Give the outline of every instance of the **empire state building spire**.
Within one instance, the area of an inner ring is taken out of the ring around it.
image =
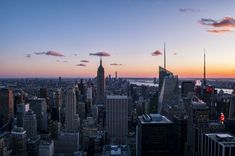
[[[100,58],[100,66],[102,66],[102,55]]]

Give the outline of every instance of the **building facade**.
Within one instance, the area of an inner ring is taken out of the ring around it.
[[[107,96],[106,99],[106,129],[108,138],[108,142],[112,144],[126,144],[128,132],[128,97],[126,96],[119,96],[115,95],[117,96]]]
[[[173,128],[173,122],[166,118],[166,117],[159,114],[153,114],[147,115],[145,114],[141,116],[138,116],[138,122],[136,135],[137,139],[136,144],[136,152],[137,150],[136,156],[171,156],[175,154],[174,151],[175,146],[174,133],[172,132]]]

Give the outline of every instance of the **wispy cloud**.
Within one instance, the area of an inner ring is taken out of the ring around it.
[[[31,54],[26,54],[25,57],[30,58],[31,58]]]
[[[60,60],[56,60],[56,62],[60,62]]]
[[[84,67],[87,65],[85,64],[78,64],[75,66],[79,66]]]
[[[88,63],[90,62],[87,60],[82,60],[79,62]]]
[[[64,61],[63,62],[63,63],[67,63],[69,61],[66,60]]]
[[[158,50],[157,50],[153,52],[152,55],[153,56],[157,56],[162,55],[162,52]]]
[[[112,56],[107,52],[98,52],[94,53],[90,53],[89,55],[98,56]]]
[[[54,56],[59,57],[63,57],[65,56],[61,53],[56,51],[49,51],[45,52],[35,52],[36,55],[43,55]]]
[[[224,17],[220,20],[217,20],[209,18],[203,18],[198,22],[202,25],[212,27],[215,29],[209,29],[205,31],[212,33],[217,33],[217,34],[221,33],[232,32],[232,29],[235,28],[235,19],[233,17],[228,16]]]
[[[188,8],[180,8],[179,11],[180,12],[184,13],[191,12],[200,12],[200,9]]]
[[[122,64],[115,63],[113,63],[109,65],[113,66],[122,66]]]
[[[232,32],[232,30],[228,29],[213,29],[211,30],[207,30],[207,32],[214,33],[218,34],[219,33]]]
[[[210,26],[217,28],[230,28],[235,27],[235,19],[233,17],[227,16],[225,17],[220,20],[216,20],[208,18],[203,18],[198,22],[203,25]]]

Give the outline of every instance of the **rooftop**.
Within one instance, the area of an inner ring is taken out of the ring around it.
[[[128,99],[128,96],[118,95],[109,95],[105,97],[107,97],[107,99]]]
[[[207,133],[209,134],[205,134],[205,135],[214,140],[220,144],[224,146],[235,146],[235,137],[227,133]]]
[[[138,116],[139,120],[140,120],[141,124],[150,124],[165,123],[172,123],[172,121],[171,121],[167,118],[166,117],[159,114],[148,114],[150,115],[146,114],[141,115],[143,116]]]
[[[103,149],[103,156],[130,156],[130,149],[128,145],[105,145]]]

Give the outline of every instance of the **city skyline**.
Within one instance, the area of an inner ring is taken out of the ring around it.
[[[4,0],[0,2],[0,18],[2,22],[0,29],[1,36],[0,37],[0,78],[13,77],[87,77],[95,77],[97,68],[99,64],[99,58],[97,52],[105,52],[111,56],[103,57],[103,64],[106,76],[110,74],[113,76],[117,70],[119,77],[157,77],[158,73],[158,65],[163,66],[163,47],[165,41],[167,60],[166,65],[168,69],[176,74],[181,78],[190,77],[203,77],[203,49],[206,48],[207,66],[207,77],[235,78],[235,66],[233,58],[235,57],[233,40],[235,40],[234,30],[235,24],[235,12],[233,7],[235,4],[232,0],[222,1],[190,1],[183,0],[175,2],[159,0],[150,0],[146,1],[134,0],[106,1],[108,0],[96,1],[66,1],[62,0],[42,1],[30,1],[24,0],[20,2]],[[151,56],[154,51],[156,56]]]

